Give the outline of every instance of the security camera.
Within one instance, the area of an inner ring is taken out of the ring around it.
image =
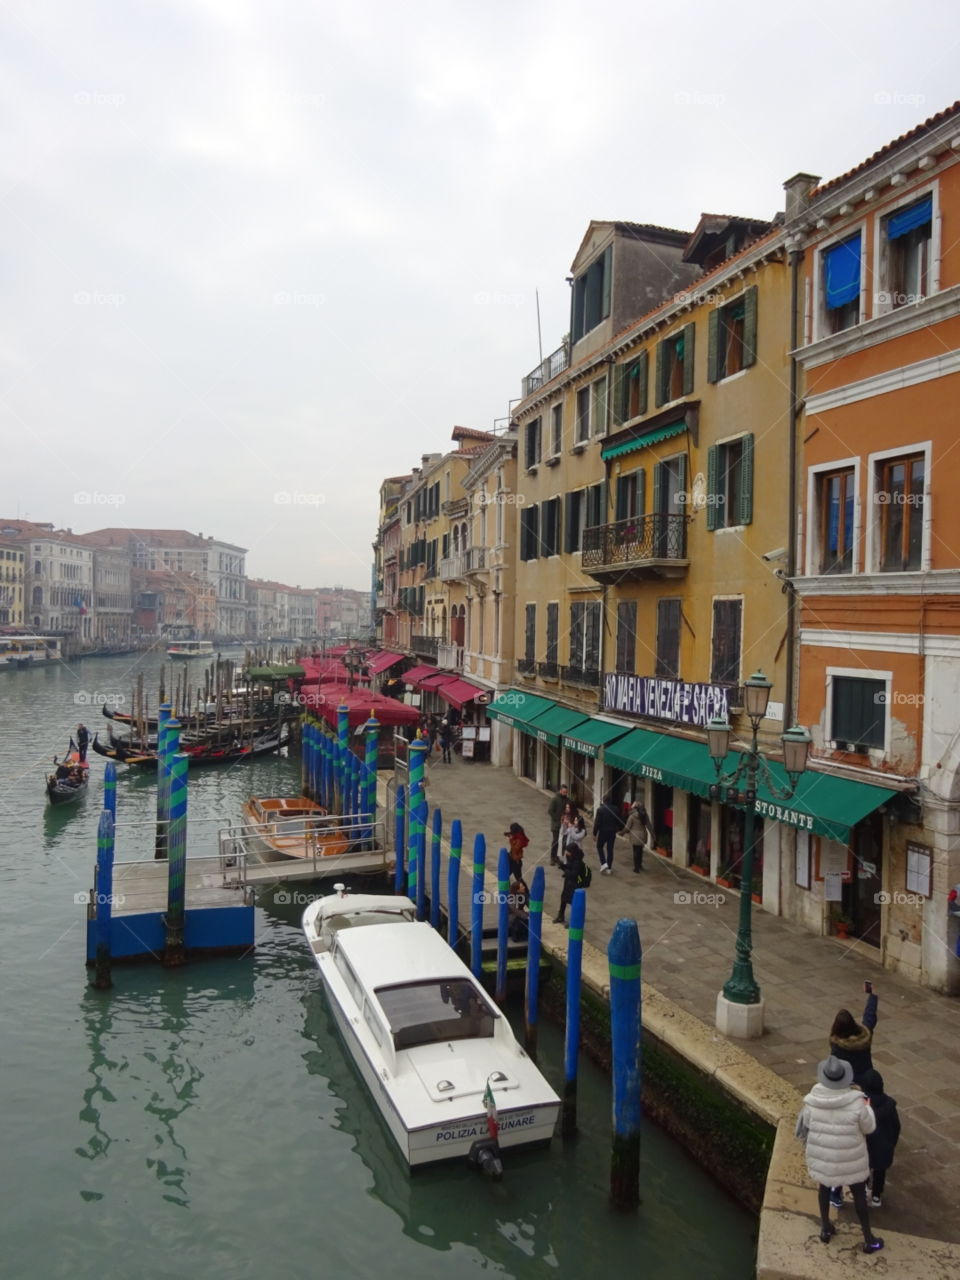
[[[769,562],[779,560],[785,557],[787,553],[787,549],[785,547],[781,547],[764,553],[762,558]]]

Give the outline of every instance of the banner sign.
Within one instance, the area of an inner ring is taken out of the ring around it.
[[[660,719],[680,724],[703,727],[713,718],[730,719],[730,694],[736,691],[728,686],[688,682],[679,680],[614,672],[606,672],[603,677],[604,711],[624,715]]]

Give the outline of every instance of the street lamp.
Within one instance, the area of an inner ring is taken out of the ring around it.
[[[764,1003],[752,970],[752,886],[755,832],[755,805],[758,774],[776,798],[787,800],[794,795],[801,775],[807,767],[811,738],[806,729],[796,725],[782,734],[784,768],[790,780],[787,789],[777,785],[758,747],[758,728],[766,713],[772,685],[760,670],[743,683],[744,709],[751,723],[752,735],[749,748],[742,752],[735,770],[725,775],[720,770],[729,748],[731,729],[726,719],[713,718],[706,727],[708,749],[715,765],[717,781],[710,789],[710,799],[723,799],[745,811],[744,849],[741,873],[739,921],[736,942],[736,956],[730,977],[717,997],[716,1026],[724,1034],[752,1039],[762,1034]]]
[[[357,675],[361,672],[364,665],[364,653],[359,647],[351,647],[344,654],[342,660],[348,671],[349,683],[349,689],[354,690]]]

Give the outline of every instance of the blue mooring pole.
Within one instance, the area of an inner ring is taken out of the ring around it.
[[[406,824],[405,803],[405,790],[402,784],[397,787],[395,810],[395,894],[403,895],[406,888],[405,852],[405,828]]]
[[[317,796],[314,791],[312,767],[312,724],[305,718],[302,724],[301,741],[301,791],[309,799],[316,800]]]
[[[337,735],[337,759],[338,763],[337,774],[337,791],[338,801],[336,811],[342,815],[346,815],[349,807],[348,789],[349,718],[349,707],[345,704],[341,704],[338,708]]]
[[[528,929],[528,944],[525,1001],[525,1049],[534,1062],[537,1057],[538,1009],[540,967],[542,944],[542,927],[545,886],[545,869],[539,865],[534,872],[530,891]]]
[[[576,889],[572,899],[570,924],[568,932],[566,1022],[564,1061],[564,1089],[562,1103],[561,1134],[565,1137],[573,1137],[577,1131],[577,1080],[580,1033],[580,1007],[583,939],[586,905],[586,889]]]
[[[426,853],[428,814],[426,800],[422,798],[418,809],[417,828],[417,894],[416,898],[417,912],[417,920],[426,920]]]
[[[431,874],[430,917],[431,925],[435,930],[439,930],[440,920],[440,888],[442,813],[441,808],[437,808],[433,811],[432,822],[431,849]]]
[[[496,1002],[502,1006],[506,999],[509,915],[509,890],[510,884],[509,855],[505,847],[499,850],[498,867],[498,917],[497,940],[497,959],[495,993]]]
[[[157,819],[155,843],[155,859],[165,859],[167,855],[167,835],[169,816],[169,788],[166,773],[167,738],[167,726],[172,718],[170,703],[162,703],[158,710],[157,761]],[[141,750],[146,750],[146,744],[141,744]]]
[[[429,747],[425,740],[416,740],[410,745],[409,762],[409,791],[407,800],[408,828],[408,895],[417,905],[417,920],[423,920],[419,883],[421,872],[420,848],[423,836],[424,800],[424,780],[425,760]]]
[[[478,980],[482,973],[482,947],[485,857],[485,836],[481,833],[477,833],[474,842],[471,911],[471,971]]]
[[[608,944],[613,1085],[613,1134],[610,1190],[611,1202],[617,1209],[635,1209],[639,1203],[639,1175],[641,1108],[641,977],[642,949],[638,925],[635,919],[619,919]]]
[[[111,969],[112,903],[112,883],[115,837],[114,817],[106,807],[101,813],[98,826],[96,890],[95,907],[96,932],[95,973],[93,985],[97,990],[106,990],[112,987]]]
[[[460,819],[455,819],[452,824],[448,868],[448,917],[447,940],[451,947],[456,948],[459,941],[459,889],[462,855],[462,827]]]
[[[365,833],[365,839],[371,842],[371,847],[375,847],[377,799],[377,764],[379,752],[379,736],[380,724],[372,713],[365,726],[365,759],[364,763],[366,792],[364,806],[365,820],[369,825]]]
[[[163,964],[167,967],[176,967],[185,963],[185,878],[187,845],[188,756],[178,752],[170,760],[170,819],[168,845],[168,897],[165,924],[165,945]]]
[[[115,826],[116,822],[117,801],[116,784],[117,773],[115,761],[108,760],[104,772],[104,809],[111,813]]]

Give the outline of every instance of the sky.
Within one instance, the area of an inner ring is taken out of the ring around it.
[[[655,7],[610,0],[489,0],[485,3],[293,0],[7,0],[0,12],[0,513],[85,531],[106,526],[186,528],[248,547],[247,574],[299,585],[369,587],[380,480],[410,471],[424,452],[446,451],[453,427],[502,428],[525,375],[539,362],[537,294],[544,354],[557,348],[568,328],[569,266],[591,219],[620,219],[692,230],[703,210],[770,218],[783,206],[782,182],[799,170],[833,178],[960,96],[955,75],[960,31],[953,0],[850,0],[780,9],[769,3],[683,1]]]

